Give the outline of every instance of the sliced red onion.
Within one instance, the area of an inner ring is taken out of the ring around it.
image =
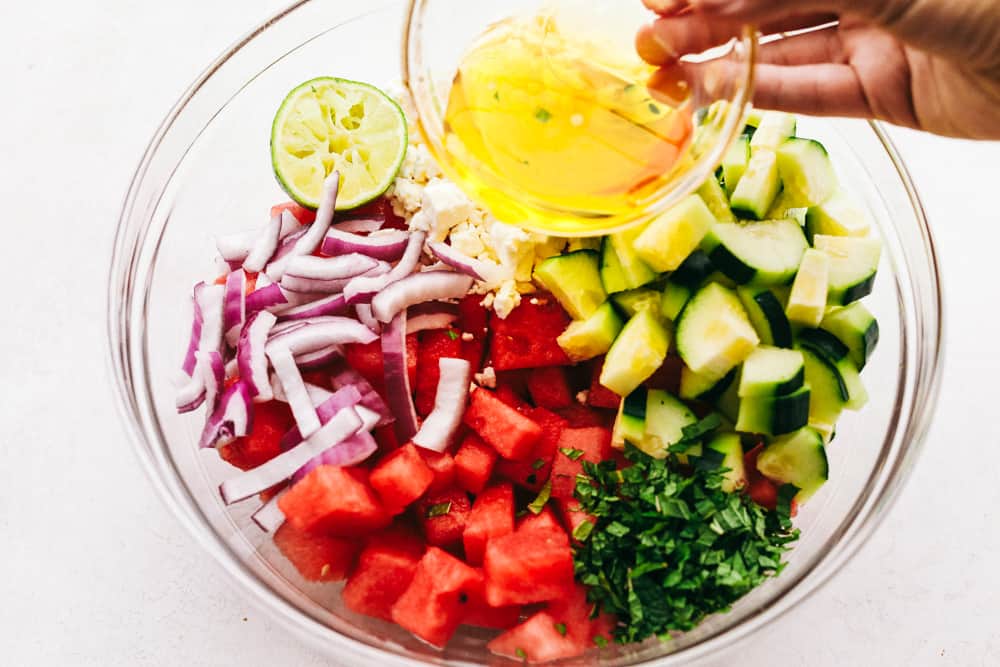
[[[245,317],[246,272],[240,269],[230,273],[226,278],[223,314],[223,323],[222,327],[227,341],[232,347],[236,345]]]
[[[322,243],[321,250],[325,255],[337,256],[358,253],[374,258],[390,261],[398,260],[405,252],[409,239],[409,233],[399,230],[386,230],[366,236],[362,236],[331,227],[327,233]]]
[[[298,366],[303,369],[311,369],[321,367],[342,356],[342,348],[337,345],[333,345],[314,351],[295,356],[295,361]]]
[[[500,278],[499,269],[496,265],[473,258],[457,251],[449,245],[442,242],[429,242],[428,247],[435,256],[442,262],[467,275],[471,276],[477,280],[490,283],[497,282]]]
[[[226,376],[225,364],[221,354],[217,349],[209,352],[200,351],[195,354],[198,360],[197,366],[203,378],[204,388],[204,401],[210,411],[214,409],[217,398],[222,389]]]
[[[306,437],[316,432],[321,425],[314,406],[308,395],[303,379],[293,357],[293,352],[285,345],[269,345],[266,346],[266,353],[278,377],[299,430]]]
[[[444,452],[462,421],[469,392],[472,373],[471,365],[466,359],[450,358],[439,358],[440,377],[436,391],[434,408],[424,421],[412,441],[420,447],[438,452]]]
[[[270,221],[259,234],[242,265],[245,271],[256,273],[262,271],[277,249],[282,227],[282,219],[285,213],[274,214]]]
[[[358,253],[351,253],[333,257],[319,257],[312,255],[298,256],[290,260],[285,272],[285,277],[292,276],[328,281],[355,277],[364,274],[379,265],[377,259]]]
[[[253,411],[251,398],[245,382],[239,380],[223,393],[217,405],[208,418],[198,445],[203,448],[221,446],[229,443],[237,438],[247,435],[252,425]]]
[[[226,362],[225,367],[225,379],[237,378],[239,374],[238,361],[235,357]]]
[[[381,334],[381,324],[374,316],[370,304],[360,303],[355,305],[355,312],[360,322],[370,329],[374,334]]]
[[[331,226],[331,229],[335,229],[343,232],[356,233],[369,233],[380,230],[384,224],[384,219],[374,219],[361,218],[357,219],[349,219]]]
[[[265,274],[269,271],[270,266],[289,256],[295,248],[298,242],[306,233],[308,229],[300,227],[299,229],[282,240],[277,248],[264,272]]]
[[[267,348],[278,346],[290,349],[293,355],[299,355],[318,350],[333,345],[340,345],[354,343],[367,344],[377,339],[377,335],[358,321],[342,317],[330,317],[327,321],[305,325],[297,328],[290,328],[270,337]]]
[[[340,389],[347,387],[353,387],[360,393],[361,397],[359,404],[376,413],[380,417],[375,426],[381,426],[391,424],[395,419],[391,411],[381,396],[367,380],[353,368],[345,365],[330,377],[333,388]]]
[[[196,362],[194,371],[191,377],[182,374],[183,382],[177,391],[176,398],[176,410],[181,414],[193,411],[199,407],[204,402],[205,396],[205,385],[204,374]]]
[[[426,236],[426,232],[418,231],[411,234],[405,251],[402,257],[392,270],[382,275],[374,276],[363,276],[352,279],[344,289],[344,295],[348,304],[352,305],[370,301],[374,295],[378,293],[387,286],[411,274],[418,266]]]
[[[292,276],[287,274],[281,278],[281,287],[288,292],[292,292],[300,294],[314,294],[327,295],[337,293],[341,293],[351,279],[322,280]]]
[[[263,311],[252,314],[241,332],[237,346],[237,360],[241,379],[246,383],[251,396],[257,403],[272,400],[273,396],[268,375],[268,362],[265,352],[265,348],[268,337],[276,322],[276,317],[268,312]]]
[[[223,326],[223,306],[225,294],[225,288],[221,285],[207,285],[203,282],[196,285],[193,292],[193,318],[192,331],[188,349],[183,363],[182,368],[187,375],[192,376],[195,368],[195,352],[199,350],[206,351],[221,349],[221,345]]]
[[[314,222],[308,227],[303,235],[297,239],[293,248],[285,255],[276,258],[266,267],[266,272],[272,280],[278,280],[283,276],[288,265],[292,258],[310,254],[319,246],[329,229],[333,219],[339,186],[340,177],[339,172],[334,171],[324,180],[320,203]]]
[[[419,304],[408,309],[407,328],[407,333],[411,334],[426,330],[436,330],[448,328],[458,319],[459,315],[457,304],[442,302],[428,302]]]
[[[340,314],[346,312],[347,308],[346,301],[343,294],[336,294],[321,298],[321,299],[293,307],[280,312],[280,318],[283,320],[293,321]]]
[[[436,271],[412,274],[387,286],[372,299],[373,312],[380,321],[387,322],[393,319],[396,314],[413,305],[429,301],[464,297],[472,287],[473,279],[469,276],[457,273]]]
[[[323,425],[343,409],[356,407],[360,402],[362,394],[354,387],[344,388],[332,393],[308,383],[306,387],[315,408],[316,414]],[[290,449],[300,443],[303,439],[298,427],[293,427],[284,434],[280,442],[280,446],[283,451]],[[283,396],[280,400],[285,400]]]
[[[292,476],[292,483],[297,482],[315,468],[322,465],[341,466],[350,466],[359,464],[367,459],[378,450],[378,445],[375,439],[369,432],[362,430],[337,445],[328,449],[318,456],[309,461]]]
[[[216,246],[220,256],[226,261],[230,263],[234,263],[239,266],[247,256],[255,243],[257,235],[253,232],[244,232],[246,231],[232,234],[216,237]]]
[[[279,455],[258,467],[240,474],[220,484],[221,496],[227,505],[243,500],[261,492],[287,479],[309,461],[334,446],[339,444],[357,432],[362,425],[361,420],[353,409],[343,409],[322,427],[299,445]]]
[[[246,296],[245,303],[246,315],[249,316],[256,312],[269,309],[273,307],[287,304],[288,300],[285,295],[279,284],[273,283],[263,286],[258,283],[257,289]],[[258,275],[258,281],[262,278],[266,278],[266,274],[262,273]]]
[[[399,443],[407,442],[417,430],[417,418],[412,395],[407,367],[406,348],[406,311],[402,310],[384,327],[381,337],[386,394],[391,412],[395,418],[394,427]]]
[[[274,496],[266,503],[259,508],[251,517],[254,522],[265,532],[272,533],[276,531],[285,521],[285,516],[279,506],[280,499],[286,491],[282,491]]]

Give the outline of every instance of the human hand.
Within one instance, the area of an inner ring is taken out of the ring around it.
[[[756,71],[755,106],[814,115],[874,118],[943,135],[981,139],[1000,139],[1000,3],[990,0],[643,0],[647,7],[662,16],[639,31],[635,42],[640,55],[655,66],[670,65],[686,53],[697,53],[730,40],[747,24],[757,25],[764,36],[812,28],[818,29],[762,44]]]

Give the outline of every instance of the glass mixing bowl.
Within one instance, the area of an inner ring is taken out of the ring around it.
[[[190,285],[213,274],[214,236],[262,224],[272,203],[285,199],[272,174],[267,146],[273,113],[287,91],[304,80],[328,74],[387,84],[398,78],[404,3],[399,1],[360,11],[357,4],[338,0],[304,0],[269,20],[210,65],[168,115],[138,167],[121,214],[109,284],[109,339],[115,385],[132,443],[154,487],[189,532],[253,603],[342,665],[505,664],[484,651],[484,633],[464,629],[443,652],[437,652],[392,625],[349,613],[340,602],[337,586],[304,583],[249,518],[252,502],[224,508],[216,484],[233,471],[212,452],[197,451],[200,417],[175,414],[173,379],[188,338]],[[716,616],[671,643],[607,648],[566,664],[684,665],[708,658],[791,609],[837,572],[878,526],[914,464],[934,408],[940,371],[942,331],[939,277],[931,234],[911,181],[884,131],[878,125],[802,118],[802,135],[819,138],[829,149],[846,185],[866,204],[886,243],[881,268],[869,306],[879,318],[883,340],[864,374],[872,402],[860,413],[846,413],[829,449],[831,481],[802,511],[797,521],[803,532],[784,573],[741,600],[729,614]]]

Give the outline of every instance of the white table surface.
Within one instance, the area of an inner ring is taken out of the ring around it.
[[[173,0],[169,2],[40,0],[8,4],[0,21],[0,199],[3,203],[0,262],[6,281],[0,319],[0,540],[0,665],[319,665],[325,662],[246,604],[155,498],[135,460],[118,421],[105,368],[104,290],[111,241],[120,202],[141,152],[168,107],[207,62],[243,32],[284,4],[285,0]],[[739,649],[733,658],[746,665],[994,665],[1000,663],[1000,468],[997,393],[991,382],[1000,372],[1000,333],[995,282],[1000,223],[995,196],[1000,176],[1000,145],[952,141],[901,131],[893,132],[913,173],[935,230],[945,276],[949,340],[940,407],[919,467],[881,530],[844,572],[800,608]]]

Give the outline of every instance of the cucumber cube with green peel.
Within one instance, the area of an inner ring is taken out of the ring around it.
[[[651,222],[636,238],[634,242],[635,251],[646,264],[658,271],[672,271],[678,268],[683,262],[698,246],[716,220],[702,198],[692,194]]]
[[[810,247],[805,252],[791,288],[786,311],[789,320],[810,327],[817,327],[825,314],[829,286],[830,258],[825,252]]]
[[[651,376],[663,363],[670,345],[670,333],[659,318],[648,310],[641,310],[627,322],[607,354],[599,381],[605,387],[625,397]]]
[[[607,353],[623,328],[623,321],[611,302],[605,302],[591,316],[584,320],[578,320],[571,322],[563,333],[557,338],[557,342],[571,360],[578,361],[587,360]]]
[[[600,275],[600,258],[597,252],[590,250],[580,250],[571,253],[550,257],[539,264],[534,271],[534,279],[554,296],[573,319],[587,319],[608,299]]]

